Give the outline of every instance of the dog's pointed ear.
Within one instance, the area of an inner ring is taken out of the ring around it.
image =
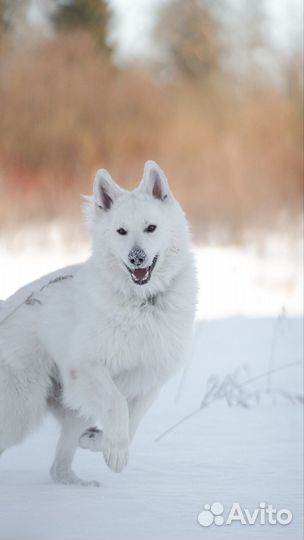
[[[101,208],[105,210],[109,210],[115,200],[122,192],[118,185],[114,182],[111,176],[108,171],[104,169],[101,169],[97,171],[94,182],[93,191],[95,203]]]
[[[161,201],[166,201],[170,195],[170,191],[167,179],[165,174],[156,162],[150,160],[145,163],[144,170],[144,175],[139,187],[140,190],[145,192],[157,199]]]

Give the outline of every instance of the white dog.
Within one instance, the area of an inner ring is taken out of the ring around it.
[[[50,407],[62,425],[55,459],[50,474],[54,480],[63,483],[90,484],[79,479],[70,468],[80,439],[80,445],[95,450],[101,449],[107,464],[113,471],[120,472],[128,461],[129,445],[141,419],[162,386],[185,361],[191,342],[196,300],[197,285],[187,223],[183,212],[170,191],[165,175],[156,163],[149,161],[145,166],[143,179],[137,189],[130,193],[118,187],[106,170],[99,170],[94,181],[94,197],[87,197],[87,210],[93,246],[92,255],[85,263],[57,271],[19,290],[1,306],[0,325],[0,452],[22,441],[41,421]],[[102,424],[102,431],[89,427],[96,423]]]

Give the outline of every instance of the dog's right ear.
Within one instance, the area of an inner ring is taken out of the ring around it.
[[[93,190],[94,198],[96,205],[100,208],[104,210],[109,210],[115,200],[123,191],[113,180],[109,172],[105,169],[101,169],[97,171],[94,182]]]

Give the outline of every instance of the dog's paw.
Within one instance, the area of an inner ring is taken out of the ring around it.
[[[79,440],[79,445],[81,448],[90,450],[94,452],[101,452],[102,450],[102,440],[103,432],[97,428],[93,427],[94,428],[90,428],[83,433]]]
[[[104,458],[106,463],[110,469],[114,472],[118,473],[122,471],[127,464],[128,460],[129,448],[129,444],[128,440],[114,441],[113,439],[103,436],[102,445],[102,449]]]
[[[100,483],[94,480],[89,481],[83,480],[76,475],[71,469],[62,469],[55,467],[57,466],[52,466],[50,473],[52,479],[56,483],[67,485],[75,485],[89,487],[100,487]]]

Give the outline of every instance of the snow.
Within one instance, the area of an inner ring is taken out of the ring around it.
[[[156,403],[145,418],[132,446],[129,466],[120,475],[114,475],[105,465],[101,455],[79,449],[74,464],[75,472],[86,479],[94,478],[102,482],[102,488],[85,488],[54,485],[48,475],[58,435],[58,425],[49,417],[40,429],[29,437],[23,444],[4,453],[0,460],[0,540],[73,540],[91,538],[98,540],[192,540],[208,538],[225,539],[285,539],[302,537],[302,471],[303,442],[301,437],[303,416],[297,395],[302,394],[303,354],[303,325],[301,299],[302,283],[300,261],[301,247],[271,238],[262,252],[252,246],[205,246],[196,249],[199,277],[201,285],[193,353],[188,366],[165,387]],[[0,298],[4,298],[26,282],[58,267],[84,259],[89,250],[86,243],[63,245],[55,228],[47,232],[47,241],[34,243],[18,239],[12,245],[0,238]],[[221,501],[225,507],[224,518],[233,501],[252,511],[262,502],[290,510],[294,517],[289,525],[242,525],[238,523],[202,528],[196,518],[205,505]],[[232,377],[226,386],[223,399],[216,399],[155,443],[156,438],[185,416],[198,408],[213,378],[215,398],[218,387],[229,373]],[[228,406],[226,397],[235,402],[253,403],[250,407]],[[258,392],[259,402],[254,404],[254,392]],[[270,377],[264,375],[270,370],[275,370]],[[255,376],[253,383],[243,384]]]

